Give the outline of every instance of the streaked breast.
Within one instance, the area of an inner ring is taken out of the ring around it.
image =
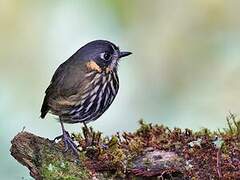
[[[90,72],[85,75],[88,80],[88,82],[83,89],[83,91],[81,94],[80,101],[73,108],[69,113],[68,116],[70,116],[69,123],[82,122],[87,122],[96,120],[99,117],[107,110],[115,98],[117,94],[119,87],[119,80],[117,74],[117,72],[112,72],[108,73],[104,72],[100,73],[96,72]]]

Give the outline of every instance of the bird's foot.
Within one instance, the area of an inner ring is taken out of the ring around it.
[[[69,149],[73,151],[72,152],[76,155],[78,155],[78,153],[77,146],[72,139],[67,131],[63,131],[62,140],[63,138],[64,145],[65,147],[64,152],[67,152]]]
[[[62,139],[64,143],[64,148],[65,146],[64,152],[68,152],[66,151],[70,150],[76,155],[78,155],[77,145],[76,145],[70,136],[68,132],[64,130],[62,135],[55,137],[52,141],[51,139],[52,143],[56,142],[56,140]]]

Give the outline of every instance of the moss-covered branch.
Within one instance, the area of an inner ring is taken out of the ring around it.
[[[63,142],[53,143],[49,140],[27,132],[22,132],[15,136],[12,142],[11,152],[12,156],[29,169],[31,176],[37,179],[67,179],[71,180],[76,179],[195,179],[234,179],[240,176],[240,122],[232,114],[228,118],[228,127],[223,131],[211,132],[205,128],[197,132],[193,132],[189,129],[182,130],[177,128],[171,130],[161,125],[157,125],[147,124],[140,120],[140,127],[135,133],[126,133],[113,135],[112,137],[102,137],[101,133],[95,132],[90,128],[89,130],[83,128],[83,135],[79,134],[72,134],[72,136],[79,146],[79,157],[74,156],[69,152],[63,153]]]

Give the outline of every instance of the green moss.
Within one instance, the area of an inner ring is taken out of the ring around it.
[[[209,137],[213,135],[213,133],[207,128],[203,128],[193,134],[197,135],[195,136],[202,136]]]
[[[152,125],[147,123],[146,124],[142,118],[141,120],[139,120],[140,127],[139,128],[136,133],[139,135],[148,135],[148,134],[151,130],[152,129]]]
[[[84,179],[88,179],[90,178],[90,174],[88,170],[86,168],[83,163],[84,161],[82,153],[80,154],[80,158],[81,159],[72,161],[67,158],[68,157],[63,157],[61,153],[59,153],[59,150],[55,149],[49,149],[49,147],[46,147],[42,152],[42,160],[40,169],[40,173],[43,178],[43,179],[52,180],[71,180]]]
[[[127,169],[131,169],[134,165],[134,159],[142,154],[146,148],[151,147],[151,148],[165,151],[174,152],[187,161],[191,163],[192,168],[186,169],[185,174],[194,179],[196,174],[200,174],[215,173],[213,177],[217,177],[215,170],[211,170],[216,166],[216,152],[220,149],[223,157],[229,158],[229,162],[223,162],[226,167],[230,164],[233,166],[231,162],[230,155],[233,154],[233,147],[239,150],[240,144],[235,137],[240,135],[240,121],[234,116],[232,115],[227,118],[228,127],[223,131],[213,132],[206,128],[204,128],[196,132],[189,129],[183,130],[179,128],[170,129],[162,125],[155,125],[149,124],[141,120],[139,121],[140,127],[135,133],[127,133],[125,132],[121,135],[117,134],[110,137],[102,137],[100,132],[94,132],[92,128],[85,129],[83,134],[79,133],[73,135],[74,140],[77,141],[82,149],[79,154],[80,160],[72,160],[72,155],[63,157],[60,149],[55,149],[48,147],[43,148],[39,156],[34,157],[33,163],[34,161],[40,168],[40,173],[44,179],[74,180],[77,179],[91,179],[91,171],[93,168],[94,172],[100,172],[102,179],[124,179],[125,174]],[[152,166],[152,162],[145,158],[144,163],[146,167]],[[142,173],[147,173],[149,172],[144,172],[140,169],[138,170]],[[222,167],[222,174],[226,173]],[[89,146],[88,142],[92,142]],[[201,179],[201,175],[197,177]]]
[[[123,172],[126,165],[125,162],[126,158],[126,154],[124,150],[120,145],[120,144],[119,140],[117,136],[112,136],[110,140],[107,144],[108,148],[106,150],[102,151],[102,156],[108,156],[109,158],[109,162],[108,162],[110,166],[115,167],[115,172],[111,175],[114,177],[122,177],[124,176]]]
[[[240,136],[240,120],[238,120],[236,115],[230,112],[229,114],[230,115],[226,117],[226,119],[228,124],[228,128],[226,128],[224,129],[225,133],[227,133],[229,135],[235,135]]]
[[[45,179],[52,180],[56,179],[63,180],[87,179],[90,178],[89,172],[83,167],[79,166],[77,166],[75,165],[77,164],[62,160],[57,160],[50,163],[44,163],[41,169],[41,174],[44,180]]]

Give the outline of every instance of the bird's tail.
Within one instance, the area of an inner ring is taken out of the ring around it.
[[[43,119],[46,115],[48,113],[49,109],[47,98],[46,95],[43,101],[43,103],[41,109],[41,113],[40,117]]]

